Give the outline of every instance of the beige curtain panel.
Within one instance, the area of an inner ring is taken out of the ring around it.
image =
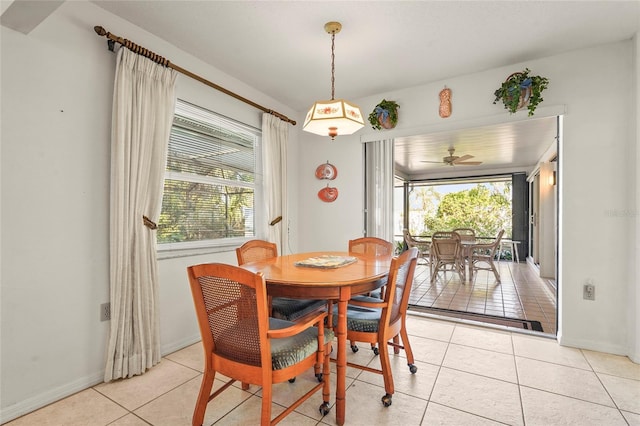
[[[112,119],[111,165],[110,240],[110,279],[111,325],[106,359],[105,382],[141,374],[161,360],[160,347],[158,305],[158,279],[156,253],[156,233],[154,229],[160,215],[168,143],[175,105],[175,84],[177,73],[123,47],[118,50],[115,78]]]
[[[262,120],[262,151],[264,159],[264,192],[267,224],[266,229],[266,239],[276,244],[280,253],[284,254],[287,241],[287,214],[286,210],[287,202],[286,196],[287,192],[287,145],[289,134],[289,128],[288,123],[269,113],[264,113]],[[277,221],[278,216],[281,220]]]

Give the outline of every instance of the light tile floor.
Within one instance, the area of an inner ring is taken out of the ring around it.
[[[381,376],[348,367],[347,394],[347,425],[582,425],[640,425],[640,366],[625,357],[560,346],[548,337],[492,329],[410,315],[407,326],[418,368],[415,376],[409,373],[403,353],[392,356],[395,391],[391,407],[383,407],[380,400],[384,392]],[[163,358],[162,362],[142,376],[98,385],[8,423],[12,426],[36,425],[99,426],[189,425],[202,374],[203,357],[201,346],[197,343]],[[258,425],[260,410],[260,389],[254,386],[247,392],[235,385],[208,405],[204,425]],[[284,425],[335,425],[334,406],[328,416],[321,418],[318,412],[321,396],[317,394],[280,423]],[[274,415],[295,396],[305,392],[316,380],[310,373],[297,378],[296,382],[277,384],[274,394]],[[348,350],[349,361],[380,364],[366,345],[360,345],[361,350],[355,354]]]
[[[409,303],[416,306],[440,308],[514,318],[539,321],[545,334],[556,335],[557,300],[555,288],[546,281],[540,278],[537,271],[524,261],[519,263],[503,260],[496,263],[501,279],[501,283],[497,283],[492,271],[480,271],[475,274],[472,281],[462,282],[456,272],[441,273],[432,285],[428,265],[419,264],[416,270]]]

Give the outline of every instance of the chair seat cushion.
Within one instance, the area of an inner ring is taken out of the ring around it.
[[[219,338],[216,347],[216,353],[231,359],[247,363],[251,365],[260,365],[260,347],[247,343],[253,339],[249,337],[251,327],[255,330],[257,323],[255,318],[247,318],[226,329]],[[318,332],[316,327],[311,327],[292,337],[270,339],[271,346],[272,366],[273,370],[279,370],[293,365],[303,360],[317,351],[317,340]],[[281,329],[295,325],[295,323],[275,318],[269,318],[269,329]],[[334,339],[333,331],[327,328],[325,332],[325,344]]]
[[[275,318],[291,321],[295,321],[300,318],[308,314],[317,310],[320,310],[326,307],[326,300],[308,299],[301,299],[278,297],[274,297],[272,300],[272,316]]]
[[[365,332],[369,332],[373,333],[378,332],[382,309],[374,309],[357,306],[348,305],[347,310],[347,329],[351,331]],[[337,318],[338,314],[337,307],[335,305],[333,313],[333,323],[334,327],[337,327]],[[376,302],[381,302],[378,298]]]
[[[318,332],[316,327],[311,327],[296,335],[290,337],[270,340],[271,344],[272,366],[273,370],[283,369],[299,362],[318,351],[318,347],[317,343],[318,339]],[[275,318],[269,318],[269,329],[280,329],[295,325],[292,322]],[[333,340],[334,334],[332,330],[325,328],[324,333],[325,344]]]
[[[387,283],[387,276],[376,281],[378,287],[375,291],[370,292],[368,296],[364,295],[356,295],[351,298],[353,300],[366,300],[362,298],[365,298],[369,297],[378,298],[373,302],[379,302],[382,297],[381,291],[382,287],[386,285]]]

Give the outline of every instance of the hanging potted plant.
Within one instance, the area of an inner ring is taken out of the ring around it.
[[[400,106],[394,101],[388,101],[383,99],[374,109],[369,115],[368,119],[373,129],[380,130],[383,128],[387,129],[391,129],[396,126],[398,118],[398,114],[397,110]]]
[[[539,75],[532,76],[529,69],[526,67],[524,71],[511,74],[494,93],[495,99],[494,104],[501,100],[504,104],[504,108],[513,113],[526,106],[528,110],[528,116],[532,116],[538,104],[543,101],[541,94],[543,90],[548,87],[549,80],[545,77],[537,76]]]

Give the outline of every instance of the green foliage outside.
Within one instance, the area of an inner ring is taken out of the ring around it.
[[[457,228],[474,228],[478,237],[494,237],[501,229],[505,229],[505,236],[510,236],[512,231],[511,186],[511,182],[492,182],[485,184],[478,184],[473,188],[445,194],[440,194],[435,186],[426,186],[415,189],[410,204],[410,219],[419,210],[421,214],[420,218],[423,223],[414,223],[414,227],[410,224],[409,230],[413,234],[431,234],[437,231],[451,230]]]
[[[157,240],[158,244],[210,240],[253,235],[254,190],[250,188],[233,185],[233,182],[253,182],[253,175],[228,168],[215,167],[202,163],[186,162],[177,157],[169,156],[167,170],[188,176],[208,177],[228,181],[229,185],[206,183],[193,181],[165,179],[164,191],[161,214],[158,222]]]
[[[159,222],[157,239],[158,243],[170,243],[196,241],[245,236],[247,231],[253,229],[253,223],[247,223],[246,212],[253,211],[253,190],[244,188],[180,181],[166,180],[162,211]]]

